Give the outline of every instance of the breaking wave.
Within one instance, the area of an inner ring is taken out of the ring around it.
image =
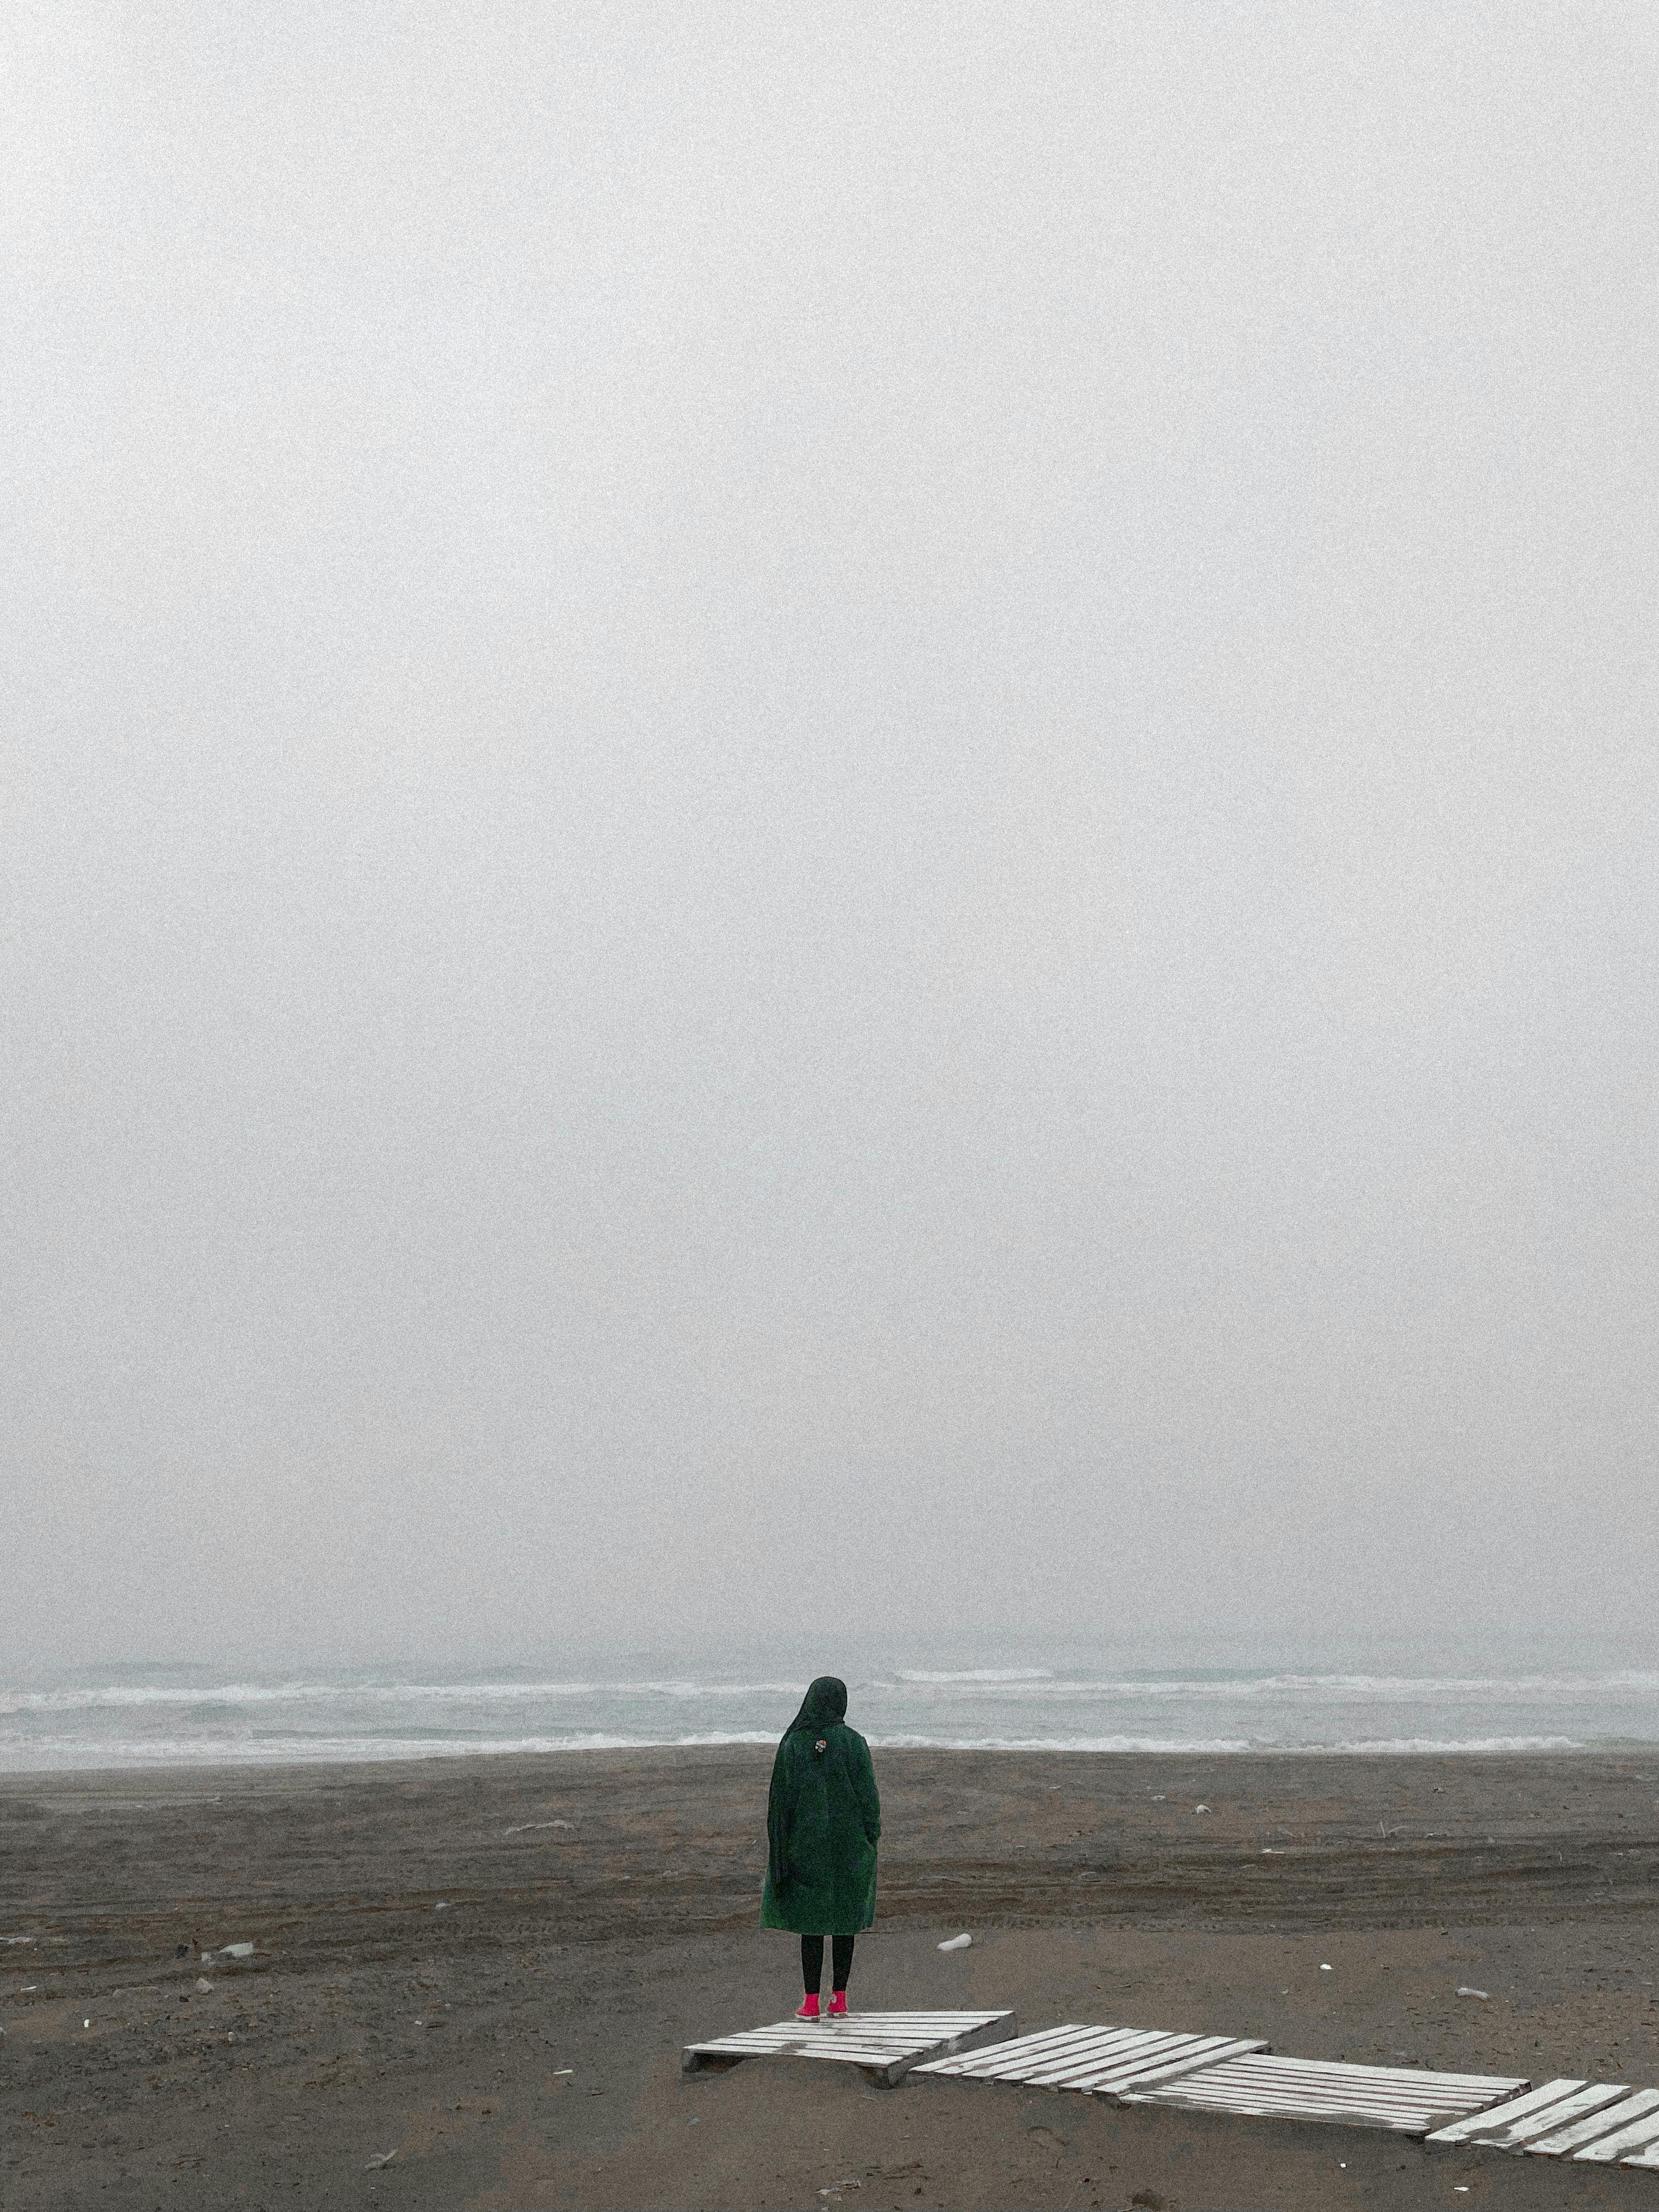
[[[434,1666],[400,1680],[388,1667],[271,1673],[140,1666],[0,1686],[0,1771],[354,1762],[499,1754],[775,1744],[795,1710],[805,1679],[767,1656],[723,1674],[622,1663],[522,1679],[500,1661],[469,1681]],[[1249,1753],[1382,1755],[1563,1753],[1612,1743],[1659,1746],[1659,1671],[1641,1668],[1443,1673],[1273,1668],[1134,1674],[1103,1647],[1091,1664],[884,1668],[848,1672],[853,1721],[876,1746],[897,1748],[1236,1756]]]

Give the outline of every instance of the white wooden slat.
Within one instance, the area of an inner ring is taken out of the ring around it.
[[[1177,2032],[1114,2027],[1105,2032],[1118,2039],[1118,2046],[1126,2053],[1146,2051],[1163,2046],[1177,2039]]]
[[[1472,2112],[1514,2094],[1511,2081],[1456,2081],[1442,2075],[1421,2074],[1415,2081],[1395,2081],[1389,2077],[1367,2077],[1364,2069],[1335,2066],[1327,2073],[1279,2062],[1262,2054],[1258,2066],[1247,2059],[1229,2059],[1213,2077],[1203,2076],[1203,2088],[1210,2088],[1217,2079],[1247,2088],[1274,2088],[1288,2094],[1308,2094],[1311,2097],[1391,2097],[1413,2104],[1462,2106]],[[1176,2084],[1168,2094],[1187,2094],[1187,2084]]]
[[[1021,2072],[1020,2079],[1034,2086],[1052,2086],[1059,2075],[1070,2074],[1076,2067],[1105,2063],[1113,2059],[1129,2063],[1135,2056],[1163,2056],[1182,2038],[1148,2032],[1139,2035],[1119,2030],[1099,2030],[1086,2042],[1031,2070]]]
[[[1449,2145],[1477,2141],[1488,2147],[1508,2148],[1511,2144],[1500,2139],[1506,2130],[1524,2122],[1536,2121],[1538,2132],[1547,2131],[1554,2123],[1547,2110],[1588,2085],[1580,2078],[1556,2078],[1510,2101],[1464,2118],[1427,2136],[1430,2145]],[[1524,2133],[1516,2142],[1527,2140]]]
[[[1066,2023],[1037,2031],[1030,2031],[1012,2039],[1010,2047],[1017,2046],[1020,2048],[1035,2047],[1050,2043],[1056,2039],[1092,2031],[1085,2024]]]
[[[1142,2088],[1136,2085],[1122,2093],[1126,2101],[1189,2103],[1225,2096],[1247,2101],[1256,2099],[1338,2109],[1363,2106],[1372,2110],[1438,2113],[1447,2119],[1479,2108],[1480,2100],[1468,2092],[1413,2094],[1395,2089],[1370,2087],[1358,2082],[1345,2085],[1222,2081],[1211,2084],[1208,2069],[1202,2069],[1168,2084]]]
[[[1443,2095],[1413,2097],[1397,2092],[1367,2091],[1363,2085],[1297,2087],[1270,2083],[1210,2082],[1207,2070],[1185,2077],[1166,2090],[1131,2091],[1123,2100],[1136,2103],[1207,2104],[1223,2100],[1244,2105],[1257,2103],[1310,2110],[1343,2110],[1364,2108],[1382,2112],[1451,2112],[1455,2105]]]
[[[1091,2094],[1106,2094],[1121,2086],[1165,2076],[1165,2068],[1178,2075],[1193,2064],[1212,2063],[1219,2057],[1262,2046],[1243,2043],[1231,2044],[1224,2039],[1182,2034],[1130,2051],[1109,2053],[1099,2062],[1069,2070],[1059,2086],[1079,2089]]]
[[[1372,2067],[1352,2063],[1307,2060],[1289,2056],[1258,2054],[1228,2062],[1215,2075],[1247,2083],[1256,2082],[1345,2088],[1358,2086],[1381,2091],[1396,2089],[1413,2094],[1487,2094],[1491,2102],[1526,2087],[1526,2082],[1510,2078],[1461,2075],[1420,2069]]]
[[[933,2061],[916,2070],[926,2074],[1004,2078],[999,2069],[1043,2063],[1044,2059],[1103,2031],[1086,2026],[1072,2024],[1006,2040],[991,2049]]]
[[[974,2053],[932,2061],[915,2069],[917,2075],[1006,2081],[1098,2093],[1141,2082],[1176,2079],[1220,2060],[1265,2051],[1263,2039],[1198,2036],[1188,2033],[1088,2027],[1073,2022],[1058,2029],[1036,2032]]]
[[[1191,2052],[1194,2046],[1218,2041],[1183,2033],[1158,2038],[1132,2049],[1110,2051],[1073,2069],[1068,2068],[1060,2086],[1092,2090],[1097,2087],[1113,2081],[1140,2079],[1150,2070],[1164,2063],[1172,2063]]]
[[[963,2078],[1025,2082],[1036,2060],[1028,2057],[1003,2061],[1000,2053],[974,2054],[982,2057],[986,2063],[972,2068],[954,2068],[950,2070],[956,2078]],[[929,2073],[945,2071],[939,2061],[929,2061],[927,2069]],[[1064,2047],[1067,2049],[1085,2048],[1080,2039]],[[1052,2059],[1056,2053],[1051,2052],[1047,2056]]]
[[[1525,2147],[1527,2154],[1549,2157],[1560,2157],[1589,2144],[1623,2124],[1624,2119],[1639,2117],[1634,2113],[1626,2114],[1624,2108],[1632,2094],[1628,2085],[1613,2087],[1610,2098],[1601,2099],[1601,2109],[1593,2110],[1586,2104],[1583,2108],[1585,2115],[1530,2141]],[[1560,2117],[1565,2123],[1570,2118],[1564,2105]]]
[[[1097,2094],[1115,2094],[1120,2088],[1145,2088],[1175,2081],[1234,2057],[1263,2051],[1268,2048],[1264,2039],[1204,2038],[1191,2050],[1121,2076],[1116,2075],[1085,2085]]]
[[[1488,2123],[1481,2127],[1476,2138],[1486,2147],[1519,2151],[1629,2094],[1622,2085],[1582,2084],[1543,2108],[1503,2128],[1487,2132]]]
[[[1417,2069],[1371,2066],[1354,2062],[1305,2059],[1285,2053],[1236,2061],[1243,2075],[1325,2081],[1338,2084],[1358,2081],[1382,2087],[1395,2085],[1414,2089],[1425,2086],[1504,2093],[1517,2092],[1528,2086],[1524,2080]]]
[[[1092,2042],[1079,2045],[1043,2064],[1021,2072],[1019,2077],[1035,2088],[1054,2088],[1074,2073],[1114,2063],[1129,2063],[1142,2047],[1140,2043],[1131,2046],[1115,2037],[1098,2034]],[[1147,2046],[1152,2051],[1165,2051],[1169,2045],[1161,2039]]]
[[[1573,2154],[1575,2162],[1614,2163],[1651,2143],[1659,2142],[1659,2089],[1638,2092],[1622,2106],[1610,2110],[1607,2116],[1614,2124],[1614,2131]]]
[[[805,2047],[788,2054],[810,2060],[864,2065],[886,2064],[904,2055],[890,2045],[851,2045],[839,2049]]]
[[[891,2052],[933,2047],[947,2040],[939,2030],[895,2035],[848,2028],[831,2033],[811,2033],[789,2039],[787,2046],[830,2052],[856,2046],[881,2048]]]
[[[1364,2106],[1378,2111],[1437,2112],[1449,2116],[1476,2109],[1478,2100],[1470,2093],[1426,2092],[1418,2096],[1394,2088],[1369,2087],[1364,2084],[1302,2084],[1261,2081],[1212,2081],[1207,2069],[1166,2087],[1127,2093],[1136,2102],[1191,2102],[1223,2096],[1248,2100],[1253,2098],[1334,2108]]]
[[[1355,2096],[1344,2100],[1336,2097],[1310,2100],[1290,2096],[1235,2094],[1194,2100],[1179,2108],[1232,2113],[1242,2117],[1296,2119],[1335,2124],[1376,2128],[1408,2135],[1423,2135],[1437,2121],[1445,2118],[1448,2108],[1443,2103],[1429,2106],[1375,2105]],[[1137,2105],[1158,2101],[1131,2095],[1122,2101]]]
[[[715,2042],[692,2046],[696,2050],[708,2053],[734,2052],[758,2053],[790,2048],[798,2041],[806,2041],[806,2035],[799,2030],[790,2033],[779,2030],[735,2034]]]
[[[1412,2069],[1370,2068],[1343,2063],[1296,2060],[1257,2054],[1221,2062],[1161,2087],[1131,2088],[1121,2094],[1123,2102],[1321,2119],[1333,2123],[1385,2127],[1403,2133],[1422,2133],[1477,2106],[1494,2105],[1527,2085],[1507,2078],[1443,2075]]]
[[[1045,2051],[986,2052],[983,2056],[994,2065],[997,2078],[1028,2082],[1035,2076],[1056,2069],[1062,2070],[1070,2063],[1133,2047],[1137,2041],[1133,2032],[1118,2029],[1083,2028]]]
[[[815,2023],[790,2025],[738,2033],[696,2048],[714,2051],[747,2050],[757,2051],[793,2047],[797,2043],[818,2042],[830,2043],[834,2038],[831,2031]],[[912,2039],[911,2036],[904,2034],[884,2039],[901,2045]],[[871,2034],[880,2031],[866,2031]]]

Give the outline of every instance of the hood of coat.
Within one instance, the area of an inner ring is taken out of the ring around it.
[[[815,1680],[809,1687],[800,1708],[786,1733],[807,1730],[819,1732],[844,1720],[848,1705],[847,1686],[837,1678],[825,1676]]]

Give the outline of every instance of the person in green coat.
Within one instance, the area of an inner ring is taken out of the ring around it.
[[[844,2018],[855,1933],[873,1925],[880,1808],[869,1749],[865,1739],[844,1723],[848,1695],[844,1682],[827,1676],[814,1681],[780,1744],[772,1774],[768,1811],[769,1855],[761,1912],[762,1925],[799,1934],[805,1998],[796,2017],[818,2019],[824,1936],[833,1938],[832,1996],[829,2017]]]

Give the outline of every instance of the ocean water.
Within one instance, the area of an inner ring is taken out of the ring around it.
[[[218,1668],[137,1664],[0,1678],[0,1771],[352,1761],[641,1746],[773,1743],[793,1716],[811,1666],[781,1662],[729,1668],[612,1662],[605,1666]],[[851,1720],[878,1746],[1231,1753],[1266,1750],[1400,1753],[1566,1749],[1659,1741],[1659,1668],[1609,1666],[1370,1667],[1127,1666],[1121,1651],[1068,1650],[1020,1665],[927,1663],[928,1654],[848,1667]]]

